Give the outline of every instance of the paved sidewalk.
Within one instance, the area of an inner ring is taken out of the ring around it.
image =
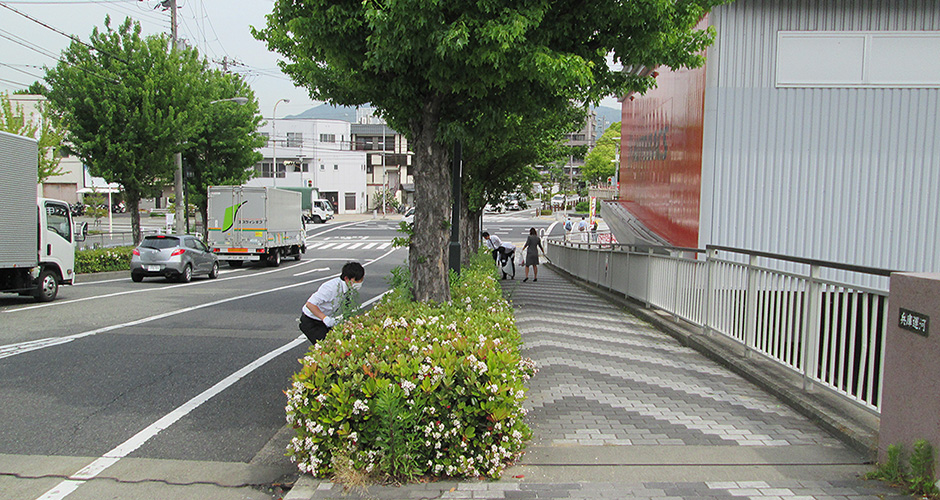
[[[534,437],[520,463],[506,471],[501,481],[446,482],[395,487],[372,487],[365,491],[344,491],[342,486],[303,476],[286,499],[373,498],[379,499],[462,498],[532,499],[549,498],[697,499],[722,498],[845,500],[911,498],[880,483],[858,478],[872,468],[862,457],[806,419],[750,383],[638,319],[543,267],[538,282],[521,282],[521,271],[515,281],[503,281],[503,290],[515,307],[517,323],[524,339],[523,354],[537,361],[540,371],[531,381],[527,404]]]

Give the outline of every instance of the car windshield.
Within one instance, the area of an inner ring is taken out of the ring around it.
[[[146,237],[140,246],[153,249],[165,249],[179,246],[179,238],[173,237]]]

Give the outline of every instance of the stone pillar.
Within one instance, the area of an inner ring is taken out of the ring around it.
[[[925,439],[940,452],[940,274],[912,273],[894,273],[890,279],[890,291],[885,350],[879,445],[879,462],[885,462],[888,445],[901,444],[909,454],[916,440]]]

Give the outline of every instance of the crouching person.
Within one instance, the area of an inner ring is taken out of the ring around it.
[[[352,300],[351,291],[360,289],[364,278],[364,268],[359,262],[348,262],[343,267],[340,277],[329,280],[324,283],[311,295],[303,306],[300,321],[300,329],[307,338],[314,344],[325,337],[328,331],[342,319],[343,306]]]

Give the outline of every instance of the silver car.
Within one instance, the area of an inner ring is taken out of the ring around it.
[[[162,276],[168,279],[175,279],[181,282],[189,282],[194,274],[205,274],[210,278],[217,278],[219,274],[219,263],[218,258],[202,241],[191,235],[153,235],[145,237],[139,246],[133,250],[130,267],[132,280],[139,283],[145,276]]]

